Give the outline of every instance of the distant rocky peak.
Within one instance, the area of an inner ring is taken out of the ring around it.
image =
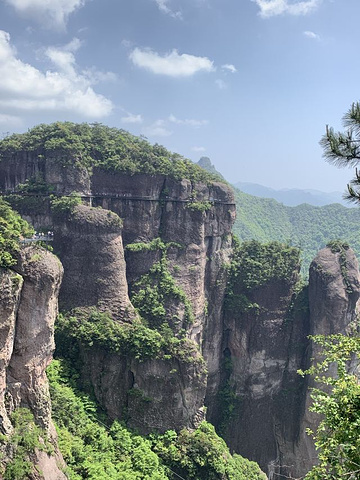
[[[203,155],[197,163],[199,166],[210,173],[215,174],[222,178],[224,178],[222,175],[215,167],[212,163],[209,157],[204,156]]]

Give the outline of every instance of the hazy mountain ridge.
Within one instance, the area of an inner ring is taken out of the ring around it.
[[[283,188],[278,190],[273,188],[254,183],[244,182],[238,182],[234,184],[234,186],[244,192],[254,196],[266,198],[271,198],[288,206],[296,206],[305,203],[316,206],[324,206],[329,204],[338,203],[344,206],[349,207],[354,206],[343,200],[343,192],[327,192],[311,189]]]
[[[234,233],[242,240],[249,240],[254,239],[265,243],[274,240],[287,243],[299,247],[302,251],[302,273],[307,275],[310,263],[318,251],[322,248],[331,240],[340,239],[349,243],[359,258],[360,254],[360,242],[359,238],[360,212],[359,208],[349,208],[349,203],[343,201],[340,192],[334,192],[328,193],[315,190],[286,189],[278,190],[252,183],[239,182],[234,185],[237,216],[233,229]],[[202,158],[197,164],[212,173],[220,174],[206,157],[204,162]],[[246,190],[253,192],[249,194]]]
[[[338,204],[333,204],[320,207],[307,204],[303,204],[293,207],[286,206],[273,199],[261,198],[247,194],[236,189],[237,216],[233,230],[241,240],[248,240],[253,239],[263,242],[275,240],[299,247],[302,251],[303,264],[302,271],[306,275],[311,261],[319,250],[325,246],[330,240],[339,239],[348,242],[358,257],[360,253],[359,229],[360,221],[360,210],[355,208],[350,209]]]

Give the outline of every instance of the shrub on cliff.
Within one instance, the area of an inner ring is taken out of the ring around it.
[[[313,436],[319,457],[319,463],[304,477],[309,480],[332,480],[344,478],[351,480],[360,479],[360,382],[355,368],[359,366],[360,356],[360,336],[353,337],[337,334],[335,335],[323,336],[319,335],[312,338],[314,342],[322,347],[322,359],[306,371],[299,373],[313,375],[318,386],[312,389],[312,404],[309,410],[321,415],[321,420],[317,429],[313,431],[309,429],[308,433]],[[331,374],[334,370],[336,366],[336,373]]]
[[[76,373],[63,361],[53,361],[47,371],[50,384],[50,389],[52,404],[52,416],[57,428],[59,447],[68,466],[67,475],[70,480],[167,480],[166,471],[159,458],[151,449],[150,442],[141,436],[132,433],[118,422],[108,423],[105,417],[99,414],[97,404],[87,395],[76,389]]]
[[[51,208],[54,213],[59,215],[73,212],[73,211],[76,206],[81,204],[81,199],[80,195],[75,192],[68,196],[62,196],[58,197],[53,195],[50,196],[50,202]]]
[[[185,478],[189,480],[259,480],[266,479],[266,475],[262,472],[257,464],[246,459],[236,454],[231,455],[225,441],[216,434],[215,429],[212,425],[205,421],[195,430],[191,431],[184,429],[178,434],[173,431],[168,431],[164,435],[157,437],[154,443],[154,450],[171,469],[175,475],[168,478]]]
[[[15,264],[16,260],[14,256],[19,247],[19,243],[20,237],[32,236],[34,230],[29,226],[27,222],[22,219],[19,214],[12,210],[9,204],[0,198],[0,267],[6,268]]]
[[[70,122],[58,122],[48,125],[42,124],[30,129],[27,133],[11,135],[0,141],[0,159],[11,157],[18,152],[30,152],[42,158],[52,157],[58,160],[63,165],[73,165],[85,168],[89,170],[96,166],[106,170],[117,172],[122,172],[132,175],[137,173],[162,174],[178,179],[186,178],[192,181],[210,183],[216,180],[221,182],[221,178],[204,170],[197,165],[179,155],[166,150],[163,146],[157,144],[151,145],[145,138],[132,135],[124,130],[105,126],[97,123],[91,124],[77,124]]]
[[[254,240],[240,243],[235,236],[234,241],[233,257],[229,269],[228,282],[225,301],[227,309],[240,312],[245,312],[258,307],[249,300],[248,295],[251,291],[275,281],[281,280],[287,282],[291,281],[300,268],[300,253],[299,249],[277,242],[272,242],[264,244]]]
[[[216,434],[213,426],[204,422],[194,431],[183,430],[178,434],[171,430],[162,435],[153,435],[148,438],[135,434],[117,421],[110,423],[98,410],[96,403],[86,394],[76,388],[77,379],[76,372],[64,361],[52,361],[48,371],[52,404],[52,415],[57,427],[59,447],[68,466],[67,474],[70,480],[86,479],[91,480],[175,480],[183,477],[189,480],[262,480],[266,478],[257,465],[237,455],[231,455],[224,441]]]

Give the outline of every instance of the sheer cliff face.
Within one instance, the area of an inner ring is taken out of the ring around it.
[[[61,460],[56,451],[56,438],[51,419],[51,406],[45,369],[51,360],[54,347],[54,324],[57,313],[58,294],[63,272],[60,262],[54,255],[40,248],[28,247],[22,249],[15,270],[0,270],[0,319],[1,323],[0,336],[0,426],[2,433],[11,434],[13,428],[9,416],[16,407],[29,407],[34,416],[35,420],[45,431],[55,446],[55,456],[50,456],[40,451],[32,460],[44,472],[42,478],[46,480],[55,479],[66,479],[56,464]]]
[[[198,344],[207,363],[208,375],[208,391],[215,391],[219,382],[219,364],[223,330],[221,320],[221,313],[226,281],[225,268],[231,252],[231,230],[235,217],[235,208],[231,189],[224,184],[216,183],[210,186],[199,184],[194,185],[188,180],[176,181],[160,175],[155,176],[141,175],[128,176],[124,175],[111,175],[105,172],[95,171],[92,179],[93,203],[116,212],[123,220],[123,240],[125,245],[136,242],[148,242],[160,236],[165,243],[174,242],[179,246],[169,249],[167,256],[170,270],[175,280],[190,301],[195,318],[190,326],[183,322],[184,312],[180,307],[171,312],[182,320],[178,328],[186,328],[188,336]],[[126,262],[127,276],[130,287],[145,274],[158,258],[154,252],[132,252],[126,249]],[[213,206],[205,211],[195,208],[203,202],[212,202]],[[100,193],[106,194],[103,198],[95,196]],[[193,206],[188,201],[195,201]],[[119,195],[117,199],[113,194]]]
[[[224,362],[229,366],[224,371],[220,392],[230,391],[230,419],[224,424],[225,436],[231,448],[245,456],[258,462],[271,480],[280,475],[286,475],[292,478],[299,478],[306,474],[315,462],[316,454],[311,438],[306,434],[306,427],[315,428],[317,417],[307,411],[311,401],[308,387],[314,385],[310,379],[303,380],[297,373],[297,369],[310,367],[310,358],[319,356],[319,352],[312,347],[307,335],[345,333],[356,317],[356,304],[359,297],[359,275],[357,262],[352,251],[347,249],[342,258],[340,253],[333,253],[327,248],[320,252],[311,265],[309,287],[296,298],[294,294],[296,273],[292,281],[272,282],[252,292],[250,300],[259,306],[256,312],[252,311],[243,314],[227,312],[225,318]],[[219,411],[215,409],[212,413],[214,422],[219,421]],[[309,301],[309,311],[303,306],[307,296]]]
[[[35,159],[26,154],[17,157],[6,166],[0,163],[1,189],[10,189],[38,173],[61,194],[76,190],[88,198],[92,205],[77,207],[70,216],[53,216],[48,208],[43,216],[27,212],[37,225],[52,223],[55,231],[54,246],[64,265],[64,279],[60,294],[60,305],[63,310],[93,307],[111,313],[113,320],[121,325],[135,322],[139,305],[135,303],[155,266],[162,265],[176,295],[165,298],[163,315],[173,334],[182,334],[198,346],[198,354],[191,353],[193,360],[203,356],[205,364],[174,356],[140,359],[135,356],[112,352],[105,348],[80,346],[79,357],[83,382],[91,385],[98,400],[111,418],[127,419],[128,424],[143,432],[191,427],[203,417],[204,401],[208,408],[208,419],[221,429],[230,447],[235,451],[259,463],[273,480],[279,475],[301,477],[310,469],[316,456],[311,440],[305,433],[306,426],[314,426],[317,420],[308,413],[309,399],[308,381],[297,374],[298,368],[307,369],[311,356],[316,356],[307,335],[345,332],[355,317],[355,309],[359,294],[359,276],[357,263],[351,251],[335,253],[328,249],[321,251],[311,266],[309,287],[298,293],[298,271],[254,288],[248,296],[248,304],[235,311],[223,310],[228,261],[231,255],[230,234],[235,212],[231,190],[223,184],[194,184],[187,180],[177,181],[163,175],[141,175],[111,174],[95,168],[91,176],[85,171],[51,159]],[[39,422],[47,428],[49,422],[46,386],[41,373],[53,347],[50,332],[36,336],[46,339],[39,358],[31,360],[32,343],[25,339],[30,333],[26,322],[15,329],[14,323],[23,311],[45,309],[47,289],[40,295],[39,306],[29,298],[20,307],[27,278],[19,269],[19,280],[3,275],[0,293],[3,340],[0,359],[0,395],[9,390],[13,403],[23,402],[31,406]],[[5,409],[0,402],[3,432],[11,431],[11,425]],[[148,322],[151,328],[160,327],[154,314]],[[16,340],[16,331],[23,332],[23,341]]]
[[[357,320],[357,311],[359,307],[360,285],[360,279],[358,261],[351,249],[343,249],[339,252],[332,252],[330,248],[326,248],[320,251],[310,266],[309,293],[310,319],[310,334],[315,335],[326,335],[340,333],[349,333]],[[294,475],[303,475],[312,464],[311,459],[316,458],[316,452],[312,441],[306,433],[306,428],[314,428],[318,421],[317,415],[308,411],[311,404],[310,388],[316,385],[310,377],[306,391],[304,411],[301,421],[299,439],[294,450],[294,455],[291,459],[296,466],[293,470]],[[319,358],[319,347],[311,343],[308,354],[308,358]]]
[[[92,307],[111,313],[115,321],[132,322],[137,315],[129,298],[139,290],[138,284],[160,260],[164,253],[161,249],[126,249],[128,245],[140,244],[147,245],[159,237],[166,250],[166,267],[176,286],[189,304],[173,299],[165,302],[166,320],[175,334],[184,331],[186,337],[197,344],[200,354],[205,357],[208,375],[204,366],[174,358],[164,361],[160,359],[141,361],[99,351],[82,349],[84,380],[90,381],[99,401],[112,418],[127,418],[129,424],[146,431],[156,428],[162,431],[194,425],[204,417],[203,410],[206,387],[215,393],[219,380],[219,366],[223,330],[220,315],[226,282],[225,270],[231,251],[231,228],[236,214],[231,189],[222,183],[209,185],[199,183],[193,184],[187,180],[177,181],[163,175],[138,175],[111,174],[95,168],[91,179],[67,166],[62,170],[52,168],[52,164],[38,164],[27,157],[27,166],[6,175],[5,188],[13,188],[19,180],[24,181],[39,170],[47,182],[51,182],[58,193],[66,193],[74,189],[85,195],[91,194],[91,206],[78,206],[71,215],[55,215],[51,218],[54,228],[54,248],[61,258],[65,270],[59,301],[62,310]],[[142,397],[151,400],[146,402],[133,396],[134,388],[142,392]],[[42,219],[33,213],[38,226]],[[49,222],[49,214],[42,220]]]

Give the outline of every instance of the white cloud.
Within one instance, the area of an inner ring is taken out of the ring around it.
[[[158,74],[166,75],[174,77],[184,77],[191,76],[200,71],[206,72],[210,72],[215,70],[213,62],[206,57],[202,57],[186,54],[180,54],[175,50],[163,56],[149,49],[143,50],[136,48],[130,53],[129,58],[136,66],[147,69],[153,73]]]
[[[223,64],[221,68],[226,71],[226,70],[231,72],[232,73],[236,73],[237,71],[237,70],[235,66],[231,64]]]
[[[161,119],[156,121],[151,125],[149,126],[144,128],[143,131],[144,135],[150,137],[166,137],[172,135],[173,132],[169,130],[166,128],[166,124],[164,120]]]
[[[177,118],[173,115],[171,114],[168,119],[169,119],[170,122],[175,123],[181,125],[192,126],[190,127],[198,128],[200,127],[208,124],[208,121],[206,120],[186,119],[182,120]]]
[[[76,60],[74,54],[81,46],[82,42],[76,37],[74,39],[64,46],[60,48],[56,47],[49,47],[45,52],[45,54],[57,68],[69,76],[75,78],[79,77],[76,72]],[[94,66],[82,71],[81,74],[83,78],[88,80],[89,84],[93,85],[102,82],[110,82],[117,80],[116,74],[112,72],[104,72],[97,70]]]
[[[25,16],[37,21],[47,28],[51,28],[56,27],[61,29],[65,28],[67,20],[70,14],[85,4],[86,0],[4,0],[9,4],[14,7],[17,11]]]
[[[169,4],[169,0],[155,0],[155,1],[158,6],[159,10],[166,14],[172,16],[170,17],[182,19],[182,15],[180,11],[174,11],[168,6]]]
[[[322,0],[266,0],[250,0],[257,4],[260,9],[259,15],[263,17],[269,17],[283,14],[298,15],[305,15],[315,10],[320,4]]]
[[[21,111],[39,110],[72,112],[86,117],[95,118],[103,117],[111,113],[112,107],[111,101],[101,95],[94,92],[90,79],[82,73],[78,73],[74,54],[70,50],[75,48],[76,42],[61,49],[52,47],[48,48],[45,53],[56,69],[43,72],[29,64],[22,61],[17,57],[16,52],[10,43],[10,36],[7,32],[0,30],[0,108]]]
[[[205,152],[206,150],[206,148],[201,146],[195,146],[191,148],[192,151],[197,152]]]
[[[129,112],[125,112],[127,113],[127,116],[121,118],[121,122],[123,123],[132,124],[139,124],[143,122],[143,118],[141,114],[133,114]]]
[[[320,40],[320,35],[316,34],[315,32],[309,31],[304,31],[303,34],[305,36],[308,38],[318,40]]]
[[[223,90],[227,88],[227,84],[222,80],[221,79],[217,79],[216,81],[215,79],[215,83],[220,90]]]
[[[92,85],[104,82],[114,82],[118,80],[118,76],[113,72],[109,71],[108,72],[104,72],[97,70],[94,66],[87,69],[83,70],[83,75],[87,77],[91,83]]]

